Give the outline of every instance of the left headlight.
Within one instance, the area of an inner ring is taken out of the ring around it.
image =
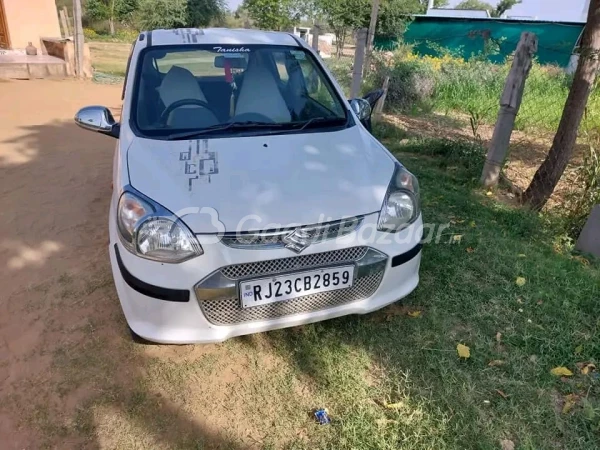
[[[180,219],[160,205],[133,192],[127,191],[122,194],[118,204],[117,217],[117,224],[122,243],[131,252],[141,257],[165,263],[179,263],[203,254],[202,248],[193,234]]]
[[[396,167],[387,191],[380,214],[378,224],[378,230],[388,232],[397,232],[405,228],[412,223],[419,217],[420,211],[419,187],[417,178],[399,163],[396,163]]]

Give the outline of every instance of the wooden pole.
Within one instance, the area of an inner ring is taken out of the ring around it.
[[[82,15],[81,0],[73,0],[73,8],[74,30],[75,57],[76,63],[76,73],[77,77],[82,78],[84,77],[84,73],[83,69],[84,63],[83,64],[84,52],[83,53],[84,40],[82,22]]]
[[[318,24],[314,24],[312,29],[313,33],[312,40],[312,47],[318,54],[319,52],[319,41],[320,27]]]
[[[361,29],[357,30],[357,35],[352,78],[350,98],[357,98],[360,93],[360,89],[362,81],[362,72],[365,55],[365,49],[367,37],[367,31],[366,27]]]
[[[68,35],[66,36],[73,36],[73,28],[72,24],[70,20],[68,8],[65,6],[63,6],[63,10],[66,22],[66,24]]]
[[[60,9],[62,10],[59,10],[59,15],[62,28],[63,32],[63,37],[66,38],[70,36],[68,24],[64,9]]]
[[[516,119],[521,103],[526,80],[532,65],[532,59],[537,50],[538,40],[536,35],[528,32],[523,32],[516,50],[513,61],[500,101],[500,109],[481,177],[481,183],[488,187],[497,185],[505,158],[509,148],[510,140]]]
[[[383,94],[376,104],[374,110],[374,114],[381,114],[383,111],[383,109],[387,94],[389,86],[390,77],[386,76],[384,80],[384,82],[382,88],[384,92]]]
[[[369,26],[367,40],[366,49],[365,70],[365,75],[369,70],[371,55],[373,48],[374,36],[376,28],[380,0],[373,0]]]

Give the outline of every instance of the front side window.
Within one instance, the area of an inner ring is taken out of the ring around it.
[[[311,54],[298,47],[270,46],[185,46],[153,47],[141,53],[132,111],[132,124],[143,136],[171,139],[192,137],[193,133],[206,134],[297,132],[311,128],[332,128],[348,126],[350,119],[343,101],[334,89],[328,77]]]

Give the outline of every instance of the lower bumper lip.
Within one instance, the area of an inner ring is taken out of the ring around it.
[[[137,278],[130,273],[124,265],[117,245],[115,244],[114,246],[116,258],[120,272],[125,282],[133,289],[143,295],[161,300],[176,302],[189,302],[190,290],[164,288],[147,283]]]

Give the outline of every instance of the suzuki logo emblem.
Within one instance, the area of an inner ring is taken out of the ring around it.
[[[302,229],[298,228],[283,238],[282,241],[286,244],[285,247],[297,253],[301,252],[311,245],[314,230]]]

